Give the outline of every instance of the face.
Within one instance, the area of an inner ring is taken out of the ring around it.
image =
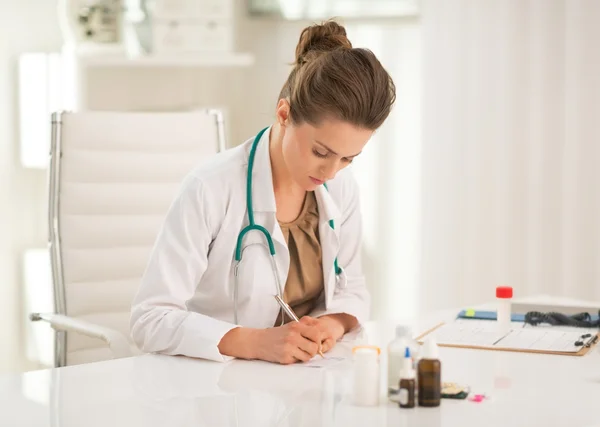
[[[337,120],[325,120],[318,127],[306,123],[299,125],[292,125],[288,119],[285,106],[289,113],[289,106],[286,101],[281,100],[277,113],[283,135],[282,146],[283,158],[290,173],[297,184],[307,191],[313,191],[318,186],[334,178],[339,171],[349,165],[361,152],[373,133],[373,130],[358,128],[349,123]]]

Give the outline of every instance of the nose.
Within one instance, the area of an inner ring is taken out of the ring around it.
[[[321,173],[325,176],[325,180],[327,181],[333,179],[340,168],[340,163],[337,159],[332,161],[328,162],[322,166],[321,171]]]

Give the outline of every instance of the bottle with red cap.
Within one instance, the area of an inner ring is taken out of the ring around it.
[[[497,308],[497,323],[499,327],[503,330],[509,330],[511,327],[511,305],[513,294],[513,288],[508,286],[499,286],[496,288]]]

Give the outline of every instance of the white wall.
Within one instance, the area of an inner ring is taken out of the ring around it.
[[[205,106],[225,106],[227,115],[229,145],[234,146],[255,134],[260,128],[274,119],[273,113],[278,93],[290,69],[288,64],[293,60],[294,50],[300,31],[307,23],[301,22],[279,22],[272,19],[251,20],[246,15],[242,0],[237,11],[238,24],[236,50],[242,52],[252,52],[257,60],[253,66],[237,68],[197,68],[181,69],[169,68],[95,69],[88,75],[88,108],[96,110],[114,109],[135,110],[162,110],[194,108]],[[117,87],[118,91],[110,90]]]
[[[600,192],[598,120],[600,116],[600,51],[596,43],[600,38],[600,2],[593,0],[522,0],[517,1],[475,0],[423,1],[424,12],[423,27],[424,76],[423,151],[422,279],[420,285],[420,304],[423,309],[464,306],[495,298],[494,287],[501,284],[513,285],[516,296],[544,294],[600,301],[600,226]]]
[[[46,241],[45,214],[46,173],[38,170],[25,170],[19,166],[17,98],[17,60],[20,53],[26,51],[54,51],[60,47],[61,42],[55,11],[57,1],[39,0],[0,0],[0,7],[0,344],[0,372],[24,368],[20,356],[21,336],[19,319],[25,315],[21,309],[22,274],[20,270],[21,255],[26,248],[44,246]]]

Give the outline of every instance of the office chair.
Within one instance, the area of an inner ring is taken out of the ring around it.
[[[224,126],[221,112],[213,110],[182,112],[63,112],[53,113],[49,175],[49,245],[53,280],[55,313],[31,313],[30,320],[48,322],[55,331],[55,366],[59,367],[134,355],[140,353],[129,337],[130,305],[139,284],[160,226],[184,176],[202,161],[225,149]]]

